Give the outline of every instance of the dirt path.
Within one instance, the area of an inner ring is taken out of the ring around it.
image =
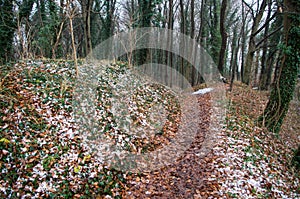
[[[198,98],[201,115],[198,131],[194,141],[182,157],[173,164],[161,169],[147,173],[143,173],[139,175],[128,175],[125,190],[122,194],[123,198],[191,198],[195,199],[210,198],[300,198],[299,188],[300,184],[299,175],[291,164],[292,154],[292,149],[297,146],[299,135],[295,129],[299,128],[299,124],[295,123],[298,117],[295,117],[299,107],[292,104],[281,133],[282,139],[278,139],[265,129],[256,126],[253,119],[260,115],[267,98],[265,93],[258,92],[241,87],[237,85],[234,91],[228,95],[232,110],[229,110],[226,115],[227,127],[215,134],[215,138],[211,140],[205,138],[208,131],[209,117],[210,104],[209,103],[209,94],[201,95]],[[207,150],[204,156],[197,156],[203,151],[203,147]],[[211,143],[207,148],[207,142]]]
[[[217,194],[218,187],[218,183],[215,178],[211,178],[214,172],[213,163],[216,158],[211,150],[204,156],[199,157],[198,155],[200,152],[205,136],[207,132],[210,118],[210,105],[209,101],[210,95],[208,94],[198,96],[199,105],[201,116],[198,131],[194,141],[182,157],[173,164],[161,169],[152,172],[132,175],[128,177],[128,183],[126,187],[126,190],[123,195],[124,198],[204,198]]]

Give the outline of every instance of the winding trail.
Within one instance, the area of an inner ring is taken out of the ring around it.
[[[300,198],[300,184],[299,173],[293,169],[291,163],[293,144],[298,143],[297,139],[285,139],[292,137],[299,136],[299,132],[284,130],[282,139],[278,139],[265,129],[256,126],[250,115],[254,118],[261,114],[266,103],[267,98],[264,94],[243,87],[237,84],[233,92],[227,94],[231,108],[226,115],[227,128],[221,130],[212,134],[215,138],[207,139],[208,125],[212,123],[213,117],[210,117],[210,94],[197,95],[201,115],[199,119],[198,130],[197,135],[190,147],[175,163],[164,168],[148,173],[144,173],[137,175],[128,175],[125,190],[122,194],[123,198],[175,198],[182,199],[191,198],[195,199],[210,198],[243,198],[247,199],[266,198],[284,198],[289,199]],[[294,124],[296,113],[299,106],[292,104],[290,112],[285,125],[298,129],[300,125]]]
[[[200,152],[206,133],[208,130],[210,119],[210,94],[204,94],[202,95],[197,95],[201,117],[199,118],[198,131],[194,141],[184,155],[173,164],[158,170],[128,177],[128,182],[123,197],[126,198],[197,198],[206,198],[210,196],[218,195],[218,183],[216,180],[215,175],[213,179],[212,176],[214,173],[214,164],[212,164],[217,158],[210,149],[204,157],[197,156]]]

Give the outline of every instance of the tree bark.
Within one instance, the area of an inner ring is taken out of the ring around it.
[[[222,0],[221,10],[220,19],[220,24],[221,42],[221,46],[219,56],[218,69],[222,76],[224,75],[225,56],[226,52],[227,39],[227,35],[225,25],[226,14],[227,4],[227,0]]]
[[[235,78],[235,74],[237,71],[237,59],[239,48],[240,38],[238,38],[238,29],[237,25],[236,25],[233,30],[233,35],[231,49],[232,50],[231,57],[231,73],[230,86],[229,91],[232,91],[233,83]]]
[[[265,109],[263,115],[259,119],[260,124],[276,134],[278,134],[289,107],[289,104],[293,97],[294,92],[296,84],[298,70],[300,66],[300,44],[299,46],[300,38],[300,2],[297,0],[284,0],[284,6],[287,10],[284,11],[284,34],[285,38],[284,42],[285,46],[283,50],[283,56],[281,62],[281,66],[279,70],[279,78],[272,90],[269,101]]]

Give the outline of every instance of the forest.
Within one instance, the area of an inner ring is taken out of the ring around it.
[[[300,198],[300,66],[300,0],[91,0],[0,0],[0,194],[0,198],[227,198]]]

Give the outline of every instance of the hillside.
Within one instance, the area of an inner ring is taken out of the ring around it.
[[[257,198],[299,198],[299,175],[291,164],[293,152],[300,141],[299,120],[299,101],[293,101],[279,137],[274,135],[255,125],[255,120],[262,112],[267,100],[268,93],[250,89],[239,83],[234,83],[234,90],[226,95],[228,102],[224,129],[215,136],[214,144],[210,146],[204,156],[197,155],[206,147],[204,143],[210,119],[210,93],[197,95],[198,105],[197,109],[203,114],[195,125],[199,128],[190,147],[173,164],[148,172],[135,173],[123,170],[111,169],[100,161],[84,142],[74,115],[72,102],[75,82],[75,69],[72,62],[61,60],[41,60],[37,61],[22,61],[11,65],[1,66],[0,97],[0,194],[1,198],[84,198],[95,196],[99,198]],[[138,86],[138,99],[134,99],[136,103],[131,113],[137,126],[145,126],[150,128],[153,124],[159,126],[151,130],[163,129],[144,137],[132,136],[126,129],[118,128],[118,122],[111,107],[112,86],[116,84],[119,77],[127,68],[125,63],[119,62],[106,65],[105,78],[99,79],[97,98],[98,121],[103,130],[101,134],[123,150],[135,153],[145,153],[157,150],[169,144],[182,124],[181,116],[180,98],[161,85]],[[163,113],[168,119],[162,124],[158,115],[146,113],[149,108],[159,112],[160,103],[167,110]]]

